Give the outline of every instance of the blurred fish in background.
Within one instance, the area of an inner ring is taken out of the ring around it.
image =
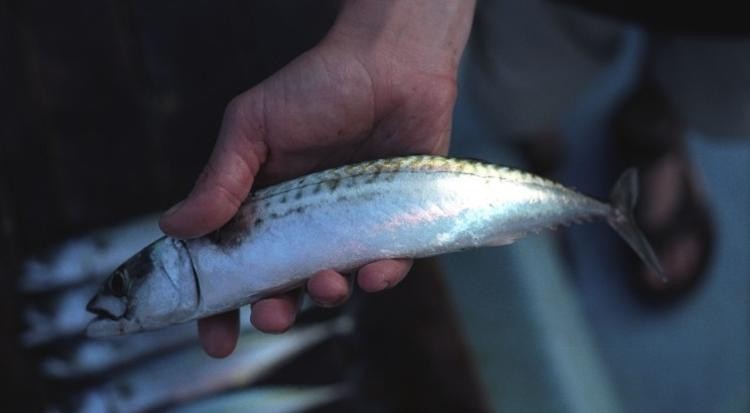
[[[167,410],[170,413],[230,412],[235,411],[274,413],[301,413],[319,405],[326,404],[346,396],[348,391],[346,385],[336,385],[332,386],[306,387],[267,387],[238,392],[234,392]]]
[[[219,360],[209,358],[198,345],[170,353],[130,368],[99,385],[70,398],[77,401],[76,405],[67,405],[62,411],[95,412],[99,411],[118,412],[140,412],[191,401],[224,391],[233,390],[250,385],[282,363],[287,362],[294,357],[336,334],[346,334],[352,330],[351,320],[333,320],[327,324],[298,327],[281,336],[271,336],[257,332],[241,334],[236,350],[231,357]]]
[[[39,293],[85,283],[96,285],[115,267],[126,260],[132,252],[141,249],[162,235],[158,225],[158,214],[152,214],[85,236],[70,240],[40,256],[24,261],[22,273],[19,279],[19,289],[25,293]]]

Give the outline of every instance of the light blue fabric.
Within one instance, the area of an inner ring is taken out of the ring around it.
[[[648,309],[632,297],[620,258],[625,245],[606,224],[594,224],[561,230],[571,246],[574,268],[564,261],[552,234],[528,238],[509,246],[451,255],[441,259],[455,302],[489,402],[495,411],[606,412],[750,412],[750,253],[750,139],[718,140],[689,134],[689,153],[705,179],[707,194],[715,213],[718,234],[714,259],[706,279],[692,297],[664,310]],[[643,55],[644,35],[632,28],[617,63],[593,83],[573,107],[563,126],[569,157],[558,179],[593,195],[606,196],[612,183],[605,172],[609,162],[602,154],[607,142],[604,121],[623,92],[631,85]],[[487,112],[460,93],[455,120],[453,154],[483,158],[515,166],[523,164],[510,148],[499,142],[485,118]]]

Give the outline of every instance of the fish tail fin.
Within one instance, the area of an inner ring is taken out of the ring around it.
[[[622,174],[613,188],[610,197],[611,206],[613,207],[613,213],[608,219],[609,224],[630,246],[645,263],[662,278],[662,281],[666,281],[663,270],[655,253],[648,241],[636,224],[633,213],[637,201],[638,189],[638,176],[636,168],[630,168]]]

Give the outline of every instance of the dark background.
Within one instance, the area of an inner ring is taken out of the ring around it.
[[[336,1],[140,1],[136,0],[72,1],[0,1],[0,238],[0,277],[7,287],[0,289],[0,359],[3,376],[2,407],[22,411],[40,411],[46,403],[97,382],[97,378],[79,383],[50,383],[37,375],[35,364],[44,355],[45,349],[23,350],[16,339],[21,327],[18,316],[22,303],[45,298],[19,296],[14,289],[21,261],[76,235],[166,208],[186,195],[211,151],[226,103],[317,43],[331,25],[338,5]],[[484,409],[466,355],[434,267],[422,263],[402,289],[366,299],[359,317],[361,327],[355,340],[320,347],[305,359],[283,368],[265,381],[273,385],[298,376],[336,377],[350,358],[356,358],[356,366],[345,375],[364,384],[368,392],[354,401],[359,411],[480,411]]]
[[[230,99],[266,77],[318,41],[333,21],[336,4],[331,1],[257,2],[239,1],[20,1],[0,3],[0,36],[3,146],[0,159],[3,229],[3,241],[10,243],[10,256],[37,250],[75,232],[83,231],[137,214],[161,209],[185,196],[211,151],[225,105]]]

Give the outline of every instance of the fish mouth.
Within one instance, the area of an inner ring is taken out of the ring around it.
[[[141,324],[125,319],[114,319],[98,317],[89,323],[86,329],[86,335],[91,338],[99,338],[124,335],[127,334],[143,331]]]
[[[95,295],[89,302],[86,307],[86,310],[96,315],[100,318],[112,320],[116,320],[123,317],[125,315],[127,308],[127,304],[125,299],[99,293]]]
[[[122,297],[117,297],[107,294],[99,293],[90,300],[86,307],[86,310],[98,316],[90,322],[86,330],[86,334],[90,337],[95,338],[122,335],[143,330],[140,324],[130,320],[126,317],[127,309],[127,300]]]

